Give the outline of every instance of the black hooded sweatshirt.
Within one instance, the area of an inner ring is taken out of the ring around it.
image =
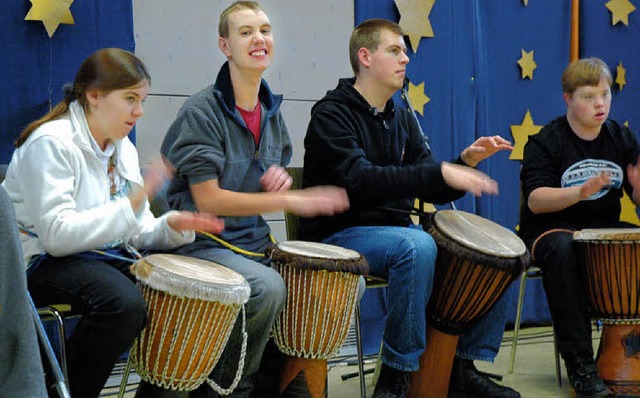
[[[323,185],[335,185],[347,189],[351,207],[347,212],[328,217],[301,219],[302,238],[306,240],[321,241],[332,234],[347,228],[357,226],[408,226],[411,220],[406,212],[412,209],[416,198],[433,203],[445,203],[461,197],[464,193],[448,187],[444,181],[439,163],[434,160],[428,145],[415,120],[407,109],[395,106],[392,99],[387,102],[384,112],[380,112],[369,104],[354,87],[355,79],[340,79],[338,86],[313,106],[310,121],[304,143],[305,149],[303,179],[303,187]],[[459,157],[454,163],[463,164]]]

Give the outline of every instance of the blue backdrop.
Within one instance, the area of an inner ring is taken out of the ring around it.
[[[61,88],[64,83],[72,82],[79,66],[84,59],[95,50],[105,47],[118,47],[131,51],[135,49],[132,6],[131,0],[85,0],[72,2],[70,9],[75,21],[74,25],[60,24],[53,37],[49,38],[42,22],[23,20],[31,7],[31,1],[3,1],[3,11],[0,15],[0,47],[3,51],[0,63],[0,143],[0,164],[7,164],[13,151],[13,142],[28,123],[42,116],[62,98]]]
[[[536,0],[524,5],[522,1],[486,0],[436,1],[429,17],[435,37],[421,39],[417,53],[411,51],[407,74],[413,84],[425,83],[425,93],[432,100],[424,106],[424,117],[418,116],[423,129],[429,136],[437,158],[444,160],[453,158],[478,136],[498,134],[513,142],[510,125],[520,125],[528,109],[536,125],[542,125],[565,112],[560,81],[562,72],[569,61],[571,0]],[[612,16],[605,6],[606,0],[580,1],[580,57],[596,56],[607,62],[615,78],[620,61],[627,72],[627,83],[622,90],[614,83],[611,117],[620,122],[627,121],[637,134],[640,118],[637,108],[640,101],[640,81],[637,77],[640,66],[640,32],[637,28],[640,18],[637,12],[629,14],[629,26],[619,23],[612,27]],[[499,154],[480,164],[480,168],[496,179],[500,186],[500,196],[475,199],[468,195],[456,203],[458,208],[476,213],[513,230],[517,224],[519,208],[519,177],[520,161],[508,159],[508,154]],[[381,334],[385,300],[383,291],[368,291],[362,301],[368,354],[377,351]],[[523,323],[549,323],[550,317],[540,279],[532,279],[527,282]],[[355,25],[369,18],[378,17],[399,21],[400,16],[393,0],[355,0]],[[536,64],[532,79],[522,79],[517,61],[521,55],[521,50],[533,51]],[[514,319],[517,288],[515,284],[508,292],[514,304],[508,319]]]

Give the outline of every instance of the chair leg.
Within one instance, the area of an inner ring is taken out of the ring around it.
[[[118,398],[123,398],[125,393],[126,393],[126,389],[129,377],[132,364],[132,356],[130,351],[127,360],[126,364],[122,377],[120,387],[118,395]]]
[[[65,329],[64,320],[61,313],[57,309],[53,307],[48,306],[37,309],[38,315],[50,316],[55,320],[57,328],[58,333],[58,337],[60,344],[60,364],[61,370],[68,385],[69,380],[67,368],[66,349],[66,334]]]
[[[360,392],[361,398],[366,398],[365,374],[364,369],[364,359],[363,355],[361,335],[360,322],[360,307],[357,303],[355,311],[355,320],[356,336],[357,350],[358,366],[360,386]]]
[[[526,272],[524,272],[521,277],[520,282],[520,286],[517,306],[516,317],[514,324],[511,352],[509,364],[509,369],[508,373],[513,373],[515,361],[516,352],[517,348],[517,342],[519,337],[520,325],[522,313],[523,302],[524,298],[526,277]]]
[[[45,357],[49,365],[52,372],[52,376],[55,381],[55,385],[54,386],[58,394],[62,398],[71,398],[67,381],[65,381],[64,375],[59,365],[40,319],[40,315],[33,302],[30,295],[28,296],[36,326],[36,332],[38,336],[39,343],[41,344]],[[61,356],[67,354],[63,352]]]

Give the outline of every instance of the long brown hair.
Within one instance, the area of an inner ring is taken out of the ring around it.
[[[145,79],[150,82],[150,76],[142,61],[132,53],[118,48],[104,48],[94,52],[82,63],[77,73],[73,84],[65,85],[64,90],[64,98],[44,116],[28,125],[21,133],[14,143],[16,147],[20,147],[36,129],[45,123],[59,118],[67,113],[71,102],[75,100],[87,111],[86,91],[91,90],[98,90],[108,93],[115,90],[131,87],[138,84]]]

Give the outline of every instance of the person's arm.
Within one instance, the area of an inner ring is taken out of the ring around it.
[[[191,185],[191,193],[198,211],[210,213],[222,216],[246,216],[281,210],[308,217],[319,215],[331,215],[346,210],[349,205],[348,199],[344,190],[336,187],[318,187],[301,190],[289,190],[281,192],[269,192],[249,193],[235,192],[220,188],[216,178],[202,183]]]
[[[577,186],[562,188],[542,187],[534,189],[530,194],[527,203],[528,207],[534,214],[558,212],[567,208],[585,199],[598,192],[603,188],[611,184],[611,179],[605,174],[590,178],[584,184]]]

